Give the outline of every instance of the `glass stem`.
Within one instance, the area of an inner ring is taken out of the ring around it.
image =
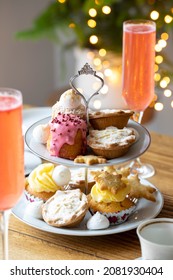
[[[133,117],[134,121],[139,122],[137,123],[141,124],[144,112],[145,111],[138,111],[134,113]],[[143,165],[142,164],[139,157],[137,158],[133,161],[133,166],[135,166],[139,168]]]
[[[134,121],[139,122],[137,123],[141,124],[144,112],[142,111],[137,111],[139,112],[135,112],[133,116]]]
[[[1,211],[0,214],[0,221],[2,237],[2,246],[3,256],[3,260],[8,260],[8,228],[9,218],[10,210],[5,210],[7,211]]]

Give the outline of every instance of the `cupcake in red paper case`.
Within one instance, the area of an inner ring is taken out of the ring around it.
[[[90,209],[93,214],[97,212],[102,214],[107,217],[111,225],[115,225],[120,224],[126,221],[130,215],[135,210],[136,206],[132,199],[128,198],[128,193],[129,195],[130,190],[129,186],[125,184],[122,180],[122,174],[111,174],[105,171],[95,176],[96,184],[92,187],[91,192],[88,196],[89,205]]]
[[[57,116],[53,119],[51,120],[49,124],[50,128],[50,134],[49,138],[47,142],[47,147],[50,153],[50,155],[59,157],[73,160],[76,156],[85,154],[86,150],[86,141],[87,125],[86,120],[85,120],[78,116],[73,114],[63,114],[59,112]]]
[[[59,113],[65,114],[69,114],[76,115],[83,119],[86,119],[86,107],[82,103],[82,99],[80,95],[76,94],[76,92],[72,89],[68,89],[70,90],[65,91],[60,97],[59,101],[52,107],[52,119],[53,119],[58,116]]]

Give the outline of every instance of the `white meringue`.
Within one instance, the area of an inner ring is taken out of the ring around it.
[[[87,228],[90,230],[95,230],[104,229],[109,227],[110,223],[106,216],[103,216],[105,215],[98,213],[100,212],[95,212],[97,213],[92,216],[91,217],[87,222]]]
[[[37,219],[43,219],[42,214],[42,205],[44,204],[43,200],[38,200],[40,201],[35,201],[28,204],[27,206],[24,214],[30,216],[31,216]]]
[[[47,124],[41,125],[41,124],[37,126],[33,129],[33,136],[36,142],[43,144],[46,144],[49,137],[50,129],[49,124]]]
[[[52,176],[53,179],[55,183],[59,186],[64,186],[68,184],[71,179],[71,173],[69,168],[65,166],[61,165],[57,166],[56,166],[53,171]]]
[[[59,100],[59,103],[62,107],[71,109],[75,109],[81,105],[81,97],[77,94],[76,94],[74,90],[70,89],[66,91],[65,91],[61,96]]]

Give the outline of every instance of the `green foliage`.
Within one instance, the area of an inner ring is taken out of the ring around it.
[[[158,33],[163,32],[173,24],[164,24],[164,16],[167,14],[171,14],[171,9],[173,5],[173,0],[169,1],[161,0],[96,0],[98,1],[90,0],[67,0],[63,3],[59,3],[58,1],[50,1],[50,5],[33,21],[32,27],[28,30],[21,31],[16,34],[18,39],[34,39],[47,38],[61,44],[65,47],[73,45],[90,48],[103,48],[121,53],[122,45],[122,22],[129,19],[141,18],[146,19],[150,19],[150,12],[153,10],[157,10],[160,15],[159,19],[156,21]],[[97,11],[97,15],[94,19],[96,20],[97,24],[95,28],[91,28],[87,25],[87,21],[91,18],[88,13],[90,8],[95,8]],[[97,35],[99,39],[97,45],[91,45],[89,42],[89,37],[94,34]],[[102,9],[103,5],[109,5],[111,8],[111,13],[107,15],[103,14]],[[60,36],[63,32],[68,38],[68,40],[62,41]],[[68,26],[72,23],[74,24],[74,29]],[[70,34],[73,36],[68,36]]]

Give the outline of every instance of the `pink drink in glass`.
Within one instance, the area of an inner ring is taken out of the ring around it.
[[[0,92],[0,150],[1,148],[0,155],[0,209],[1,211],[12,208],[16,203],[19,199],[23,191],[24,187],[24,162],[23,147],[22,124],[22,98],[17,97],[10,95],[3,95],[2,96]]]
[[[129,108],[135,111],[144,111],[148,106],[151,102],[154,96],[154,74],[155,52],[155,38],[156,34],[155,25],[148,24],[144,23],[135,24],[126,22],[124,25],[123,40],[123,78],[123,96]]]

